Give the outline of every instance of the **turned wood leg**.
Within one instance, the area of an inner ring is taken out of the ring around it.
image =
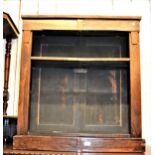
[[[4,75],[4,84],[3,99],[3,115],[7,115],[7,111],[6,113],[7,109],[8,103],[7,104],[9,96],[8,89],[9,76],[10,64],[11,54],[10,56],[11,50],[11,39],[12,38],[8,37],[6,39],[6,47],[5,60]]]

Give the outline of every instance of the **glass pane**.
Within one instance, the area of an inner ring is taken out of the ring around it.
[[[128,133],[129,131],[129,114],[128,93],[128,73],[127,69],[119,69],[115,70],[112,69],[108,70],[89,70],[87,84],[88,82],[88,92],[86,98],[86,102],[84,106],[84,126],[83,131],[88,132],[92,131],[94,132],[115,133],[119,132],[124,133]]]
[[[90,31],[92,32],[86,31],[87,32],[81,31],[82,32],[67,31],[67,35],[65,31],[61,31],[61,33],[58,31],[54,31],[52,32],[44,32],[44,34],[40,34],[39,32],[34,33],[34,38],[33,51],[32,55],[35,56],[42,56],[63,57],[127,57],[129,56],[128,51],[128,34],[124,32],[110,32]]]
[[[65,126],[64,129],[67,129],[72,127],[74,123],[74,116],[73,112],[74,108],[73,99],[73,87],[72,89],[73,81],[73,74],[72,70],[66,69],[56,68],[58,69],[52,68],[39,67],[37,68],[32,68],[32,72],[31,99],[31,115],[29,116],[34,116],[34,112],[35,114],[37,119],[33,121],[30,122],[30,129],[36,128],[41,129],[41,130],[45,128],[46,131],[47,129],[51,130],[53,126],[53,129],[57,128],[57,130],[61,130],[62,126]]]
[[[128,85],[128,68],[121,69],[111,68],[94,68],[96,67],[83,68],[55,67],[38,66],[33,64],[31,78],[31,99],[30,103],[31,107],[30,120],[30,131],[34,132],[38,131],[42,133],[51,132],[51,133],[55,132],[84,133],[116,133],[120,132],[125,133],[129,133],[129,116]]]

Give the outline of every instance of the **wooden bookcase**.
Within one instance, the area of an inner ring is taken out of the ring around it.
[[[82,153],[129,153],[142,155],[145,151],[145,142],[141,136],[141,108],[140,73],[140,60],[139,41],[140,17],[102,16],[23,16],[23,35],[21,65],[20,94],[18,116],[17,134],[14,138],[13,143],[13,149],[18,150],[51,151]]]

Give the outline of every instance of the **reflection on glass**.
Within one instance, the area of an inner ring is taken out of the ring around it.
[[[89,30],[88,32],[82,32],[82,31],[77,33],[71,31],[66,33],[62,31],[60,35],[58,31],[57,32],[53,31],[53,33],[45,33],[45,35],[42,35],[38,33],[34,33],[34,38],[33,51],[32,55],[35,56],[42,56],[63,57],[129,57],[127,45],[128,46],[127,34],[124,32],[109,32],[108,36],[107,33],[102,31],[102,32],[97,31],[89,34]]]
[[[31,85],[31,117],[37,114],[37,119],[33,121],[30,121],[30,130],[38,130],[42,132],[46,132],[45,128],[52,132],[56,130],[63,132],[71,132],[75,133],[82,132],[101,132],[101,131],[106,133],[110,131],[114,133],[123,130],[126,134],[128,131],[128,99],[128,81],[127,77],[128,71],[127,69],[108,69],[84,68],[52,68],[54,67],[47,68],[33,67],[32,72],[32,81],[33,85]],[[117,128],[112,128],[113,125]],[[106,131],[108,127],[110,130]]]

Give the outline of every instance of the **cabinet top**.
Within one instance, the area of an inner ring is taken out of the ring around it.
[[[110,16],[94,15],[22,15],[22,19],[97,19],[112,20],[141,20],[141,16]]]
[[[140,27],[140,21],[141,17],[139,16],[135,17],[137,16],[89,16],[71,15],[67,15],[69,16],[63,15],[53,15],[49,16],[41,15],[25,15],[27,16],[22,16],[23,22],[23,30],[31,30],[29,31],[38,30],[78,30],[83,31],[87,30],[87,31],[91,30],[100,31],[129,31],[127,32],[135,31],[139,31]]]
[[[18,29],[17,28],[9,14],[5,12],[3,12],[3,38],[6,38],[8,36],[12,38],[17,38],[19,33]]]

